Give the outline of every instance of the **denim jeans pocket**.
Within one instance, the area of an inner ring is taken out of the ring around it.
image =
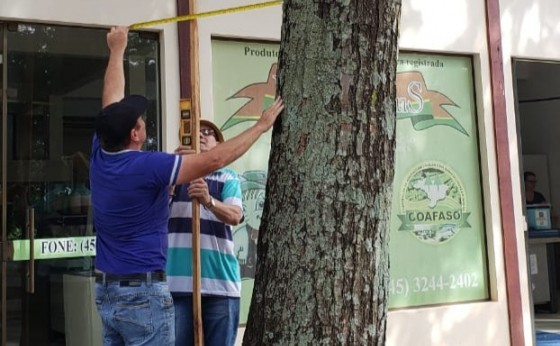
[[[117,327],[121,332],[122,335],[128,336],[128,338],[133,337],[133,339],[124,340],[128,343],[134,343],[145,339],[151,336],[154,331],[154,327],[152,323],[152,306],[148,295],[134,295],[132,296],[128,296],[120,297],[119,300],[116,304],[114,314],[114,320]]]

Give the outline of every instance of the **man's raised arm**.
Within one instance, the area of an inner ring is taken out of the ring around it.
[[[107,42],[110,52],[108,64],[105,74],[104,79],[102,106],[103,108],[124,98],[125,80],[123,63],[125,50],[127,45],[128,35],[128,27],[113,27],[107,35]]]

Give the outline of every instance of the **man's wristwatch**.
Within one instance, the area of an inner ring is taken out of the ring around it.
[[[210,198],[210,202],[205,205],[206,210],[207,209],[211,209],[214,208],[216,204],[215,205],[215,201],[211,195]]]

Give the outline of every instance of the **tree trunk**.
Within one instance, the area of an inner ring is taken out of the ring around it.
[[[286,104],[285,110],[274,130],[267,189],[267,197],[260,232],[256,278],[244,345],[384,345],[386,326],[388,267],[388,239],[395,142],[397,42],[401,0],[285,0],[280,53],[278,89]]]

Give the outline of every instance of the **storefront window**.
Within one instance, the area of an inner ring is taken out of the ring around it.
[[[487,269],[486,231],[484,219],[472,61],[471,57],[430,54],[417,54],[400,52],[397,70],[397,134],[395,172],[391,218],[389,308],[399,308],[490,299]],[[276,85],[276,72],[279,46],[275,43],[213,39],[212,43],[215,111],[217,115],[215,121],[227,137],[250,125],[273,99]],[[269,148],[268,139],[261,139],[244,158],[238,160],[231,166],[241,175],[245,218],[245,222],[236,229],[233,236],[242,276],[241,323],[246,323],[253,288],[258,236],[267,175],[266,166],[259,166],[250,158],[259,157],[266,163]]]
[[[482,300],[489,299],[486,240],[483,204],[472,61],[471,57],[428,54],[401,53],[398,60],[397,75],[397,107],[396,156],[391,219],[389,308],[399,308]]]
[[[2,155],[6,173],[2,180],[4,203],[3,239],[10,249],[3,283],[7,292],[4,304],[6,311],[1,327],[8,344],[42,345],[95,344],[101,335],[100,326],[93,301],[92,276],[95,251],[95,230],[92,224],[89,183],[89,163],[95,118],[101,107],[103,80],[109,54],[106,42],[107,30],[31,24],[9,23],[0,25],[0,33],[3,32],[4,51],[0,50],[6,88],[1,116],[6,129],[2,137]],[[146,116],[147,140],[144,150],[157,150],[160,146],[159,51],[158,35],[133,32],[129,34],[129,42],[124,62],[127,94],[143,94],[150,100]]]

